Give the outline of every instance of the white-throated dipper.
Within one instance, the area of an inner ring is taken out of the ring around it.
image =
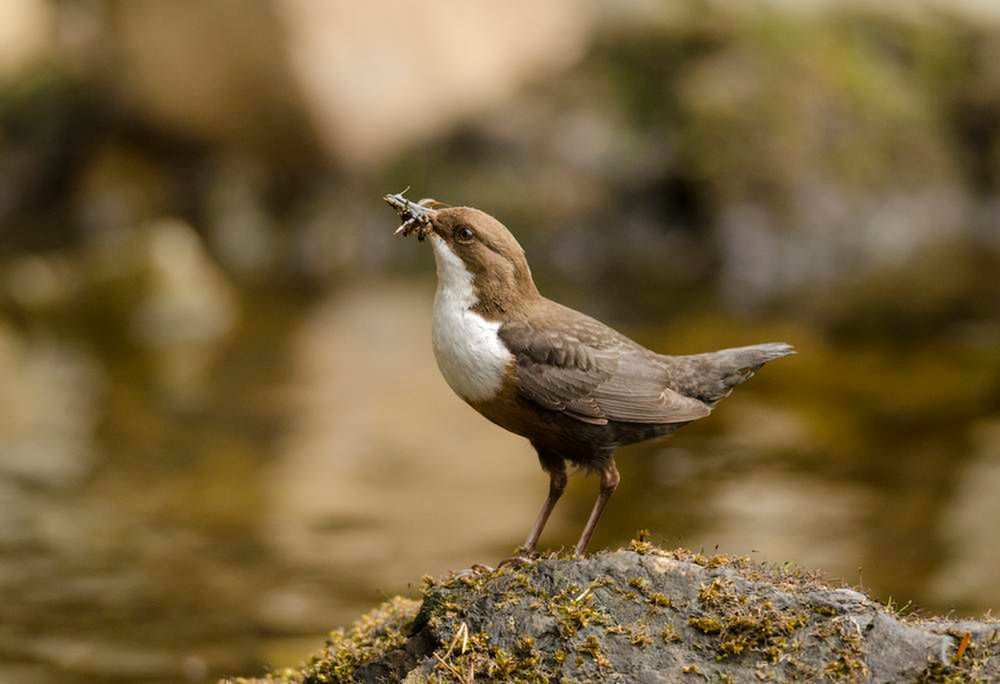
[[[647,349],[599,321],[543,297],[534,284],[523,249],[507,228],[493,217],[472,207],[446,207],[433,200],[410,201],[400,194],[385,195],[384,200],[399,213],[403,223],[395,233],[430,240],[434,252],[438,282],[433,308],[432,345],[439,369],[452,390],[490,421],[529,440],[550,480],[549,493],[522,549],[530,554],[567,483],[567,461],[600,474],[600,492],[574,551],[580,556],[585,551],[606,504],[620,480],[613,456],[618,447],[666,435],[691,422],[708,415],[717,403],[769,361],[794,353],[787,343],[769,343],[685,356],[666,356]]]

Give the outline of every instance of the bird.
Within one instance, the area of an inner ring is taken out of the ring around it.
[[[532,555],[542,533],[568,482],[568,462],[599,476],[599,493],[573,552],[584,555],[603,512],[620,481],[614,454],[619,447],[665,436],[694,421],[708,416],[718,403],[766,363],[795,353],[793,347],[781,341],[684,356],[663,355],[648,349],[598,320],[544,297],[536,287],[524,251],[512,233],[498,219],[473,207],[452,207],[432,199],[410,201],[404,192],[384,195],[384,199],[402,218],[396,234],[405,237],[415,233],[420,241],[429,241],[435,258],[437,282],[432,314],[432,347],[440,373],[453,391],[487,420],[529,440],[549,481],[548,494],[520,552]]]

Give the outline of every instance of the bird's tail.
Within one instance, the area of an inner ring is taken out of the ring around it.
[[[678,356],[666,357],[674,369],[674,382],[683,394],[691,396],[711,405],[716,403],[730,394],[735,386],[747,380],[767,362],[796,353],[791,345],[784,343],[767,343],[687,356]]]

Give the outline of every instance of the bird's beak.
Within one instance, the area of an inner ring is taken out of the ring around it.
[[[427,205],[433,204],[433,200],[422,200],[418,202],[413,202],[403,196],[403,193],[384,195],[384,201],[397,212],[402,220],[402,223],[393,234],[407,236],[416,230],[419,240],[423,240],[431,230],[431,222],[436,210]]]

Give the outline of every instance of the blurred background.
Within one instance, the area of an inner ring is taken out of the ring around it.
[[[429,343],[434,261],[425,245],[390,238],[398,222],[380,196],[400,190],[482,208],[503,220],[525,245],[542,292],[609,322],[659,352],[687,353],[773,340],[793,342],[801,355],[770,366],[706,420],[664,442],[627,449],[618,457],[623,479],[593,546],[617,546],[645,527],[662,543],[803,564],[900,604],[968,616],[1000,606],[1000,6],[991,0],[842,2],[596,1],[426,2],[5,0],[0,3],[0,681],[9,682],[195,681],[295,664],[320,645],[323,634],[396,592],[414,594],[418,577],[503,558],[525,536],[548,487],[528,444],[490,425],[453,396],[437,373]],[[596,480],[577,476],[542,540],[547,549],[573,543],[596,494]]]

